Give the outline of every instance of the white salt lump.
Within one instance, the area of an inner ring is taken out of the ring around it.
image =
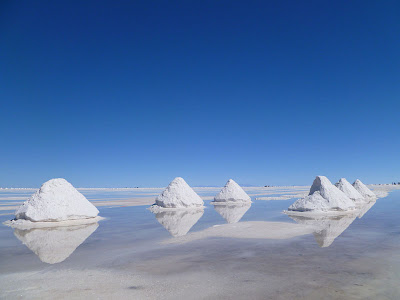
[[[342,178],[334,185],[345,194],[352,200],[355,202],[360,203],[366,202],[363,196],[344,178]]]
[[[353,201],[341,191],[330,182],[329,179],[324,176],[317,176],[314,181],[312,185],[308,196],[304,198],[298,200],[288,208],[289,211],[315,211],[319,212],[336,211],[343,211],[355,209],[355,205]]]
[[[358,179],[353,183],[353,187],[365,198],[370,199],[372,198],[376,198],[376,194],[374,193]]]
[[[246,202],[248,203],[251,202],[251,199],[247,194],[234,180],[230,179],[229,179],[225,186],[222,189],[215,197],[214,200],[216,202],[237,202],[241,203]]]
[[[52,179],[44,183],[38,191],[19,207],[15,213],[15,219],[21,219],[36,222],[52,222],[93,218],[97,216],[99,212],[96,207],[92,204],[66,180],[61,178]]]
[[[157,197],[155,205],[164,208],[196,208],[203,207],[204,203],[200,196],[196,194],[192,188],[187,184],[183,178],[179,177],[174,179],[162,193],[162,194]]]

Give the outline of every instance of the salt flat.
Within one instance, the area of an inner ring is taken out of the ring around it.
[[[114,298],[159,299],[335,299],[397,299],[400,295],[398,284],[400,265],[398,230],[400,223],[398,216],[400,212],[400,193],[397,186],[377,186],[370,187],[384,197],[358,210],[357,215],[293,218],[282,213],[296,200],[296,196],[306,193],[310,187],[244,187],[253,200],[250,207],[215,207],[206,200],[204,212],[185,213],[173,212],[157,215],[146,209],[163,189],[79,189],[97,208],[105,219],[91,224],[59,228],[14,229],[0,225],[0,299],[20,298],[39,299],[69,298],[107,299]],[[12,218],[13,208],[31,195],[34,190],[0,190],[0,204],[5,208],[0,216],[1,223]],[[210,199],[219,192],[220,188],[193,188],[203,199]],[[274,197],[282,200],[254,200],[258,198]]]

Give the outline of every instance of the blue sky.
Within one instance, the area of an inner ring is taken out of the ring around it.
[[[316,175],[327,175],[333,182],[344,176],[351,181],[358,177],[367,183],[400,181],[399,137],[400,129],[400,2],[396,1],[1,1],[0,10],[0,186],[36,187],[52,177],[64,177],[76,186],[116,187],[135,186],[164,186],[176,176],[184,177],[190,185],[223,185],[230,177],[243,184],[270,185],[311,184]]]

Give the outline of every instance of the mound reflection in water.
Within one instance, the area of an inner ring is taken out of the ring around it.
[[[205,210],[201,209],[191,209],[189,210],[181,210],[165,211],[153,212],[158,222],[166,229],[167,229],[170,234],[175,237],[186,235],[189,231],[198,221],[202,216]]]
[[[96,230],[99,225],[97,222],[87,225],[71,226],[44,228],[22,229],[14,229],[14,235],[33,252],[38,256],[41,261],[50,264],[60,263],[69,257],[76,249],[80,245]]]
[[[249,209],[251,207],[251,203],[245,203],[241,204],[214,204],[214,208],[227,222],[231,224],[239,222],[244,215]]]
[[[333,215],[314,215],[316,216],[309,215],[291,214],[289,211],[287,214],[289,217],[298,223],[304,225],[311,226],[314,230],[313,234],[317,242],[320,247],[329,247],[337,237],[341,235],[353,222],[357,217],[362,218],[369,209],[377,202],[372,201],[362,206],[357,210],[353,212],[347,214],[339,215],[331,216]]]

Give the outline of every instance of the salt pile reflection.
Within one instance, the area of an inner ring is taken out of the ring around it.
[[[164,211],[153,212],[157,220],[172,236],[177,237],[181,236],[186,235],[189,231],[198,221],[202,216],[205,210],[201,209],[192,209],[188,210],[173,210],[169,211],[163,210]]]
[[[298,223],[304,225],[314,228],[313,234],[317,242],[320,247],[329,247],[333,243],[335,239],[343,233],[353,222],[357,217],[362,218],[366,213],[377,201],[372,201],[362,206],[357,210],[346,214],[334,215],[320,215],[322,214],[315,215],[309,214],[305,215],[301,215],[297,213],[285,212],[289,217]]]
[[[374,200],[367,203],[361,207],[359,211],[358,218],[360,218],[361,219],[372,207],[373,206],[376,204],[376,200]]]
[[[241,204],[214,204],[214,208],[227,222],[231,224],[239,222],[240,220],[249,209],[251,207],[251,203],[245,203]]]
[[[342,215],[332,216],[308,216],[290,215],[288,216],[298,223],[304,225],[311,226],[314,230],[313,234],[317,242],[320,247],[329,247],[337,237],[343,233],[357,217],[357,214]]]
[[[80,245],[100,226],[96,222],[92,224],[73,226],[42,228],[22,229],[14,229],[14,235],[33,252],[38,256],[41,261],[50,264],[60,263],[69,257],[77,248]]]

